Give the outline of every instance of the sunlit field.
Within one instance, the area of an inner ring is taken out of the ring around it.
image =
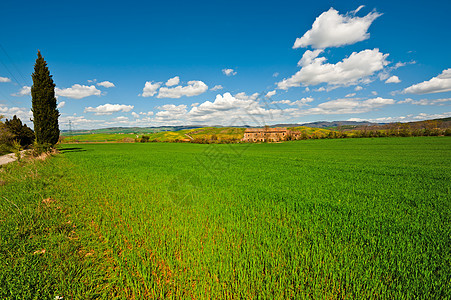
[[[450,193],[451,171],[451,137],[413,137],[399,138],[311,140],[270,144],[198,144],[156,143],[63,145],[61,153],[44,161],[14,163],[3,167],[0,173],[0,298],[54,298],[59,295],[65,299],[115,298],[274,299],[290,298],[407,299],[437,299],[451,297],[451,210]]]

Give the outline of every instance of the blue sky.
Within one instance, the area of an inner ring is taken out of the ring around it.
[[[365,1],[360,2],[342,1],[229,1],[133,1],[123,2],[101,1],[43,1],[3,1],[0,5],[0,113],[9,118],[16,114],[29,125],[31,101],[29,90],[32,83],[31,76],[38,48],[46,60],[57,87],[61,129],[68,129],[69,120],[76,129],[122,126],[201,125],[259,125],[283,123],[300,123],[324,120],[366,120],[379,122],[410,121],[451,116],[451,41],[449,37],[451,4],[447,1]]]

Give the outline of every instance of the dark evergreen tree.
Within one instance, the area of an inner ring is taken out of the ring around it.
[[[19,142],[21,146],[27,146],[32,144],[34,140],[35,136],[33,130],[30,129],[26,124],[22,124],[22,122],[15,114],[11,120],[6,119],[5,124],[11,134],[15,135],[14,136],[13,138]]]
[[[57,102],[55,96],[55,85],[46,63],[39,50],[32,76],[33,84],[31,88],[33,118],[36,141],[39,145],[45,145],[54,146],[58,141],[60,133],[58,123],[59,112],[57,108]]]

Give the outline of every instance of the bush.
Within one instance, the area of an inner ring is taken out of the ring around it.
[[[150,137],[148,136],[143,135],[140,139],[139,142],[144,143],[150,142],[149,141]]]
[[[8,129],[10,133],[14,135],[14,139],[18,141],[20,144],[20,146],[24,147],[28,146],[32,144],[35,138],[35,136],[33,130],[29,128],[26,124],[22,124],[22,122],[15,114],[11,120],[6,119],[5,124],[5,125]]]
[[[34,156],[38,156],[44,153],[47,153],[51,151],[52,147],[53,146],[49,143],[42,143],[42,144],[35,141],[33,144],[32,149],[32,155]]]

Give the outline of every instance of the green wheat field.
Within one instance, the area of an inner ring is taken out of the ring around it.
[[[62,146],[59,154],[45,160],[15,162],[0,169],[0,299],[139,299],[337,299],[445,299],[451,296],[451,137],[414,137],[403,138],[309,140],[269,144],[192,144],[188,143],[68,144]]]

